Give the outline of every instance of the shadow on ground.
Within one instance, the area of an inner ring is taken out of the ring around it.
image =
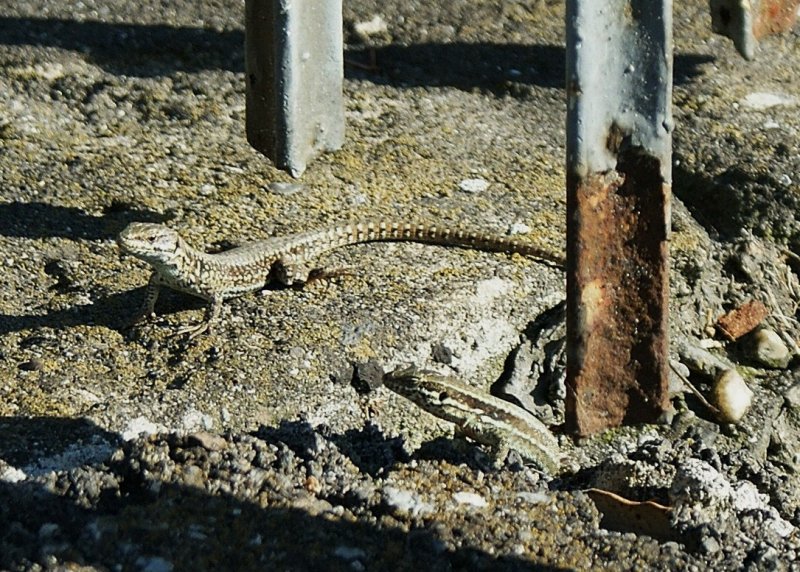
[[[100,22],[16,17],[1,17],[0,22],[0,45],[35,45],[81,52],[95,64],[114,74],[148,77],[209,69],[224,69],[238,73],[244,72],[244,31],[217,31],[200,27],[104,23]],[[516,85],[532,85],[554,88],[564,87],[565,51],[561,45],[509,44],[451,42],[385,46],[377,48],[355,46],[345,53],[347,77],[402,86],[451,86],[466,90],[481,88],[500,94],[517,95]],[[713,59],[706,56],[687,54],[675,56],[675,81],[682,84],[697,75],[699,66]]]
[[[262,570],[266,568],[302,570],[350,570],[366,564],[377,569],[408,570],[531,570],[532,562],[516,558],[499,558],[471,548],[447,550],[433,528],[422,527],[406,532],[393,526],[368,524],[361,520],[347,522],[328,512],[317,513],[269,502],[269,490],[259,495],[260,502],[238,498],[221,491],[212,494],[200,488],[154,480],[147,470],[146,449],[129,443],[85,420],[75,419],[9,417],[0,419],[0,460],[17,467],[46,466],[43,457],[54,458],[65,450],[79,451],[74,442],[104,446],[107,454],[101,459],[81,458],[77,452],[37,480],[12,478],[7,466],[0,484],[0,567],[15,569],[37,563],[44,565],[67,562],[102,567],[142,568],[172,566],[172,570]],[[287,444],[292,448],[304,451],[310,444],[301,440]],[[297,432],[275,429],[285,439]],[[177,465],[178,470],[191,470],[191,464]],[[170,453],[181,456],[180,447]],[[269,431],[261,431],[262,436],[269,438]]]

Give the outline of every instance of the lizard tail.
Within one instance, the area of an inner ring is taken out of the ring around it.
[[[421,222],[409,223],[401,223],[381,220],[370,222],[346,224],[333,229],[336,235],[333,240],[341,245],[364,242],[387,241],[402,241],[461,247],[485,251],[511,253],[515,253],[540,259],[562,267],[566,265],[563,257],[533,244],[512,238],[456,227],[442,227]]]

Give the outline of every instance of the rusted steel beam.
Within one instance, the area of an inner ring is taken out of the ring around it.
[[[800,4],[800,0],[710,0],[710,7],[713,31],[731,38],[740,54],[745,58],[749,60],[753,59],[758,41],[765,36],[786,32],[792,29],[796,21]]]
[[[272,160],[280,168],[287,170],[294,176],[301,176],[310,160],[320,153],[340,148],[344,141],[343,60],[342,0],[245,0],[246,114],[246,131],[249,144]]]
[[[568,232],[567,307],[568,367],[567,429],[585,436],[624,423],[655,422],[668,407],[668,233],[670,213],[671,177],[672,12],[670,0],[605,0],[567,0],[567,182]]]

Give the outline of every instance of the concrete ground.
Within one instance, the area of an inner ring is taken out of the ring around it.
[[[742,61],[728,39],[711,34],[706,2],[692,0],[675,5],[675,104],[672,339],[706,347],[741,366],[756,398],[741,426],[718,425],[698,401],[680,392],[670,424],[615,430],[579,445],[562,436],[568,466],[561,477],[548,477],[511,459],[501,470],[490,470],[481,449],[452,436],[452,428],[381,388],[366,392],[356,369],[366,362],[388,369],[408,362],[449,373],[487,391],[518,371],[521,346],[538,356],[521,375],[530,394],[547,373],[563,378],[562,331],[554,325],[539,342],[531,336],[563,298],[564,274],[533,259],[412,244],[364,244],[324,255],[320,267],[345,270],[336,280],[245,296],[226,303],[222,323],[210,334],[189,342],[170,333],[202,317],[202,301],[165,293],[155,323],[126,327],[142,300],[148,267],[117,249],[115,235],[131,221],[164,221],[197,246],[217,250],[245,242],[354,220],[387,217],[466,225],[564,250],[564,3],[551,1],[345,2],[347,141],[341,150],[318,159],[298,181],[281,172],[247,145],[244,134],[243,3],[234,1],[23,1],[0,9],[0,425],[0,568],[125,570],[240,569],[679,569],[789,568],[798,556],[797,407],[794,369],[766,369],[747,359],[747,345],[710,342],[709,322],[753,296],[769,303],[769,326],[796,340],[797,199],[800,188],[800,45],[797,32],[764,39],[753,62]],[[537,413],[557,425],[564,411],[555,380],[548,395],[534,399]],[[671,507],[598,500],[592,488]],[[470,178],[487,182],[480,192],[467,191]],[[377,18],[377,30],[365,35],[360,24]]]

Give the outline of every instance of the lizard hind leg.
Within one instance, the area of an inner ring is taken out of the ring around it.
[[[278,260],[272,266],[270,278],[285,286],[301,287],[316,282],[327,282],[343,276],[353,274],[347,269],[340,269],[312,268],[296,262],[288,262],[284,260]]]
[[[285,286],[295,286],[305,284],[308,280],[312,272],[307,266],[296,261],[283,258],[274,262],[270,271],[270,281],[275,281]]]

